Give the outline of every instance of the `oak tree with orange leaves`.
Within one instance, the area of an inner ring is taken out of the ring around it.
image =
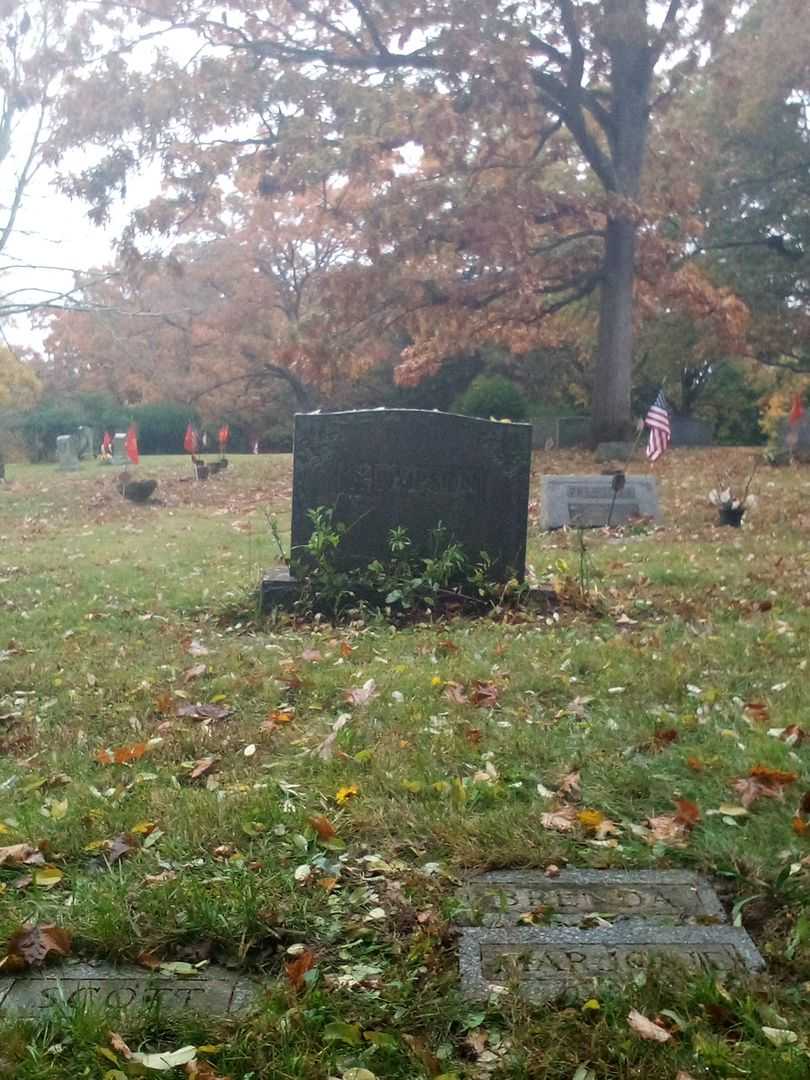
[[[393,339],[382,324],[395,304],[383,302],[378,275],[374,277],[375,295],[369,294],[372,279],[360,268],[355,215],[361,211],[359,185],[341,187],[269,199],[253,194],[232,193],[217,215],[206,214],[204,235],[197,229],[160,258],[134,260],[124,257],[111,274],[97,276],[81,293],[81,309],[61,312],[50,321],[47,373],[49,389],[63,393],[97,390],[127,403],[186,402],[213,418],[233,410],[248,416],[278,396],[278,380],[286,384],[298,409],[312,409],[342,381],[395,355]]]
[[[692,89],[750,5],[725,0],[535,0],[524,5],[505,0],[315,0],[224,0],[214,8],[203,0],[107,0],[98,9],[107,36],[121,43],[108,70],[77,78],[63,105],[62,146],[95,145],[102,157],[66,183],[103,220],[114,194],[146,156],[161,160],[165,183],[163,195],[135,216],[129,238],[188,225],[223,205],[227,182],[251,180],[268,200],[336,184],[362,185],[370,198],[356,222],[363,241],[355,264],[372,281],[397,282],[397,327],[407,342],[398,371],[401,382],[416,381],[467,347],[493,341],[517,352],[565,344],[592,320],[596,355],[592,392],[594,439],[624,436],[629,426],[635,302],[655,306],[668,289],[684,303],[725,320],[732,336],[743,330],[744,314],[729,291],[711,285],[697,264],[680,262],[694,240],[696,185],[690,183],[696,147],[667,124],[668,111]],[[164,44],[149,71],[131,60],[133,37]],[[115,111],[98,107],[114,96]]]

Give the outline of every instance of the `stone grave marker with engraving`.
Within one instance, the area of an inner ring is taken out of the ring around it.
[[[458,921],[467,924],[493,928],[519,925],[523,916],[539,911],[549,920],[558,925],[576,925],[595,914],[614,920],[644,918],[663,923],[677,923],[701,921],[725,922],[725,913],[713,890],[706,880],[691,872],[678,870],[656,871],[645,870],[631,871],[563,870],[553,879],[541,871],[521,870],[501,870],[475,876],[464,883],[458,893],[466,908]]]
[[[74,436],[70,435],[59,435],[56,440],[56,444],[58,467],[61,471],[77,471],[80,467],[80,463],[76,451],[76,442]]]
[[[529,1000],[543,1001],[569,989],[582,989],[598,980],[615,980],[623,982],[651,962],[678,963],[697,971],[725,970],[758,971],[764,967],[763,959],[744,930],[728,926],[666,927],[639,920],[621,925],[594,929],[519,927],[492,929],[463,929],[460,945],[460,967],[463,993],[470,998],[483,999],[502,988],[515,987]]]
[[[459,889],[461,915],[460,969],[463,993],[476,1000],[510,987],[532,1000],[545,1000],[569,989],[580,989],[611,977],[621,981],[651,961],[677,962],[696,970],[726,969],[760,971],[765,964],[745,930],[724,925],[725,913],[708,880],[687,871],[615,871],[567,870],[552,878],[539,871],[503,870],[470,877]],[[520,925],[522,915],[543,919],[543,924]]]
[[[130,464],[126,449],[126,444],[127,434],[124,432],[115,432],[113,439],[113,452],[112,465],[125,466]]]
[[[343,568],[352,569],[390,556],[389,532],[396,527],[405,528],[417,553],[430,554],[432,532],[441,522],[448,538],[459,543],[472,560],[485,550],[493,560],[491,574],[495,580],[524,575],[531,458],[532,425],[497,422],[428,410],[376,409],[347,412],[298,414],[295,418],[291,546],[295,557],[307,542],[313,527],[307,512],[318,507],[334,507],[334,520],[348,527],[339,552]],[[273,606],[291,586],[290,577],[266,577],[263,587],[264,607]]]
[[[235,975],[224,969],[213,967],[201,970],[189,978],[132,967],[114,967],[109,965],[71,961],[59,966],[18,975],[0,976],[0,1011],[33,1017],[60,1003],[92,1002],[100,1007],[124,1010],[158,1003],[162,1010],[186,1010],[214,1015],[230,1015],[248,1010],[256,999],[259,988],[252,980]]]
[[[614,496],[611,475],[548,475],[543,477],[542,488],[541,528],[548,530],[564,527],[603,527],[608,524],[617,525],[636,518],[648,518],[658,522],[661,518],[655,479],[649,476],[628,475],[623,489]]]

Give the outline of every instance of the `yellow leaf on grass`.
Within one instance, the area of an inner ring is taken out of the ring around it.
[[[359,793],[359,787],[355,784],[340,787],[336,793],[335,798],[337,803],[342,806],[346,804],[351,798],[356,797]]]
[[[33,876],[35,884],[43,888],[49,889],[52,888],[61,882],[64,876],[63,872],[54,866],[46,866],[36,870]]]
[[[602,823],[606,820],[604,815],[600,811],[592,809],[583,809],[576,814],[577,818],[580,824],[586,829],[596,831]]]

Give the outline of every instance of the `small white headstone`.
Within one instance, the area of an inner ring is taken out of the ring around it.
[[[129,459],[126,450],[126,443],[127,433],[115,432],[113,442],[113,465],[119,465],[123,466],[129,464]]]

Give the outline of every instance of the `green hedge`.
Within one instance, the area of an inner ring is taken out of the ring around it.
[[[455,401],[454,410],[465,415],[497,419],[524,420],[527,414],[527,405],[524,395],[514,382],[502,375],[479,375],[472,382],[466,391]]]

